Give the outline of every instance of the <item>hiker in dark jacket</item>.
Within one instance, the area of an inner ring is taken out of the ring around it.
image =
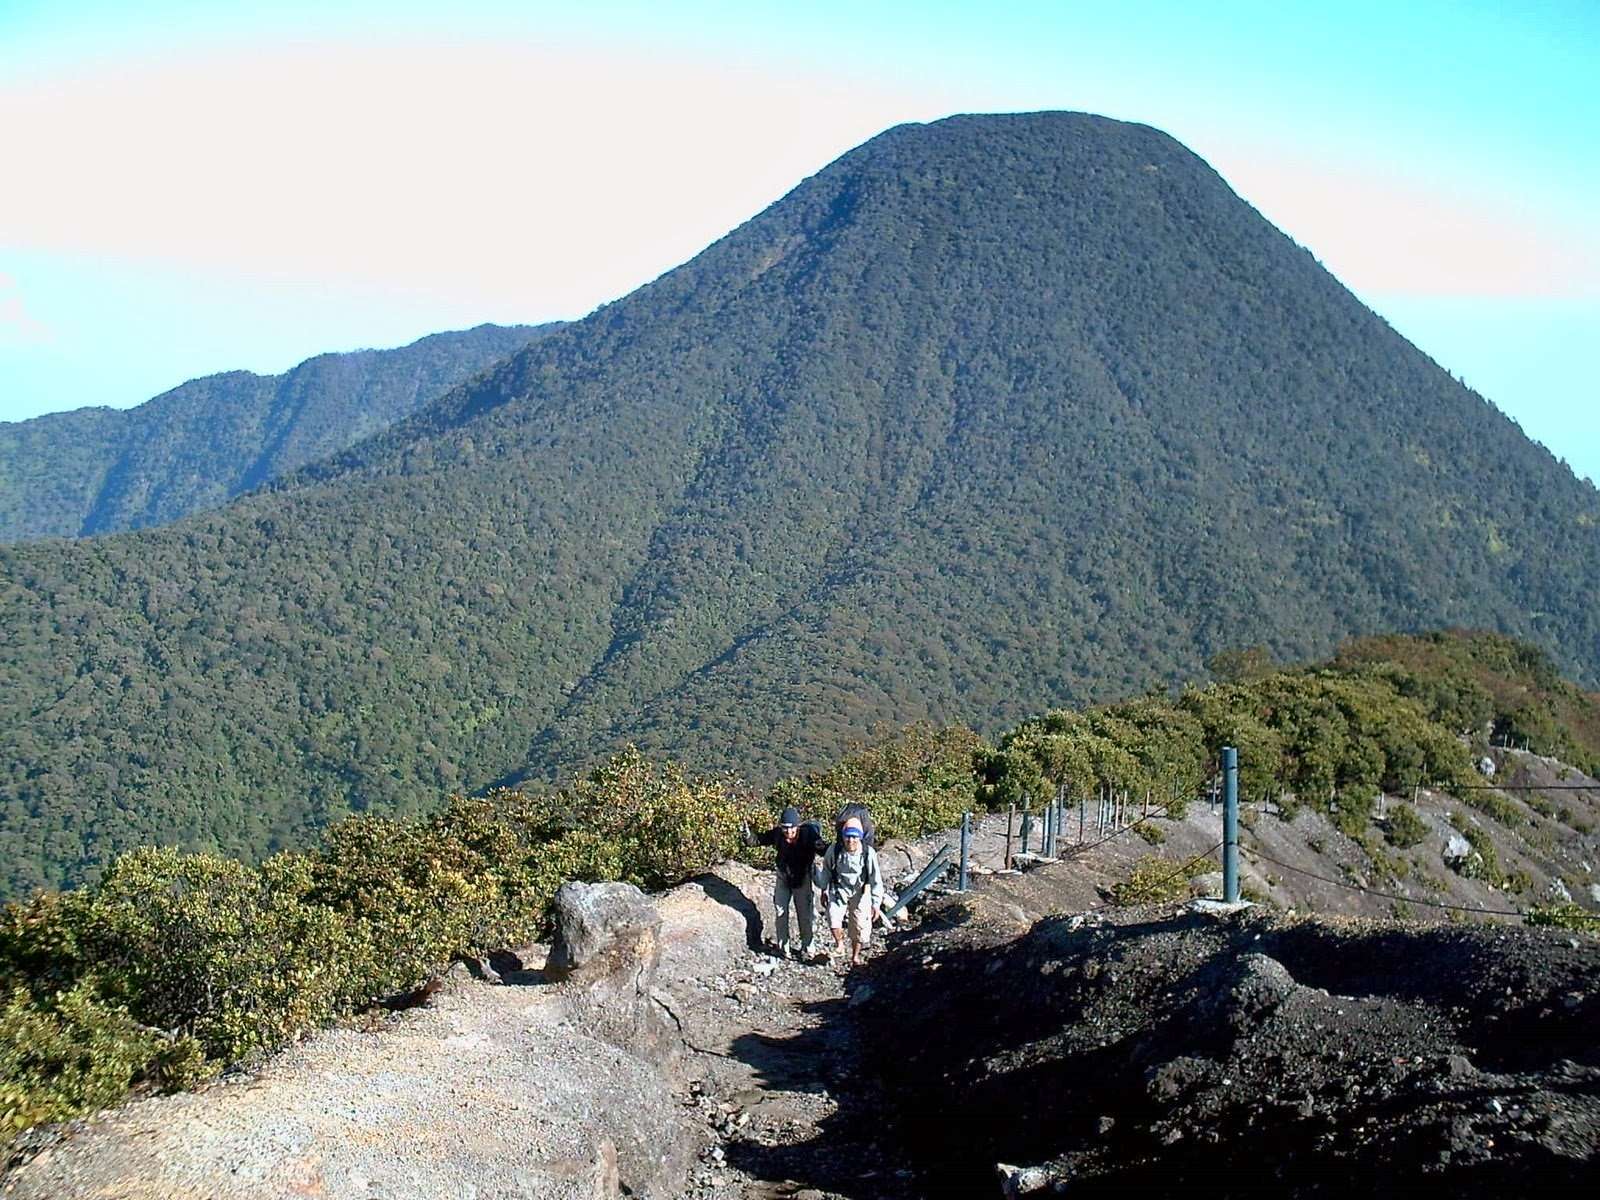
[[[773,893],[778,951],[783,957],[790,957],[790,931],[789,914],[792,907],[797,918],[801,943],[798,956],[805,962],[815,958],[814,942],[815,932],[813,889],[814,860],[828,849],[819,827],[813,822],[802,823],[798,811],[792,806],[784,809],[777,826],[761,834],[744,833],[746,845],[773,845],[777,852],[777,867]]]

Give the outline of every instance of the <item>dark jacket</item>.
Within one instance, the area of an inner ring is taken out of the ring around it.
[[[819,826],[812,821],[800,824],[795,840],[791,843],[784,841],[781,827],[775,827],[768,831],[752,835],[748,840],[750,845],[773,845],[777,851],[777,867],[791,888],[799,888],[810,880],[815,859],[826,852],[828,845],[823,839]]]

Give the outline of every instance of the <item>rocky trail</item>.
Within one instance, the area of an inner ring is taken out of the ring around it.
[[[687,1196],[705,1200],[906,1200],[921,1196],[1111,1195],[1465,1195],[1592,1190],[1600,1177],[1600,941],[1591,935],[1508,925],[1420,924],[1259,908],[1231,911],[1109,906],[1105,892],[1149,846],[1129,835],[1022,874],[986,874],[1003,856],[1005,818],[981,823],[974,841],[975,890],[931,899],[853,972],[781,960],[765,950],[771,874],[730,863],[650,901],[619,884],[575,890],[551,963],[540,946],[453,973],[425,1006],[309,1039],[252,1073],[185,1095],[150,1099],[29,1137],[2,1190],[14,1197],[412,1198]],[[1201,853],[1213,829],[1202,811],[1165,827],[1168,854]],[[891,877],[919,868],[943,838],[883,850]]]

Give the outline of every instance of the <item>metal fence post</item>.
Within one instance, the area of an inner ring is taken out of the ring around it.
[[[1008,808],[1008,819],[1006,835],[1003,870],[1010,870],[1012,866],[1012,851],[1016,811],[1016,807],[1013,802]]]
[[[1020,833],[1021,855],[1028,855],[1033,822],[1031,814],[1031,799],[1025,797]]]
[[[971,812],[964,812],[962,820],[960,839],[960,856],[958,878],[958,891],[964,892],[968,889],[969,867],[969,858],[971,838]]]
[[[1224,782],[1223,897],[1225,903],[1233,904],[1238,902],[1239,894],[1237,857],[1238,827],[1238,781],[1237,748],[1229,746],[1222,749],[1222,758]]]

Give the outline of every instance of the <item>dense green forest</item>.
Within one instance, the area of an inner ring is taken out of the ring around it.
[[[1393,332],[1179,144],[1152,129],[1076,114],[962,118],[892,130],[845,156],[677,271],[566,327],[372,439],[217,511],[132,535],[0,549],[0,859],[5,892],[92,879],[118,849],[168,843],[248,858],[311,840],[316,829],[350,812],[416,813],[440,792],[567,775],[629,741],[706,771],[734,766],[759,783],[823,765],[874,722],[965,723],[991,736],[1042,704],[1085,704],[1199,677],[1217,651],[1256,643],[1284,662],[1325,654],[1350,634],[1466,625],[1526,637],[1586,684],[1600,671],[1598,493]]]
[[[432,335],[400,349],[319,355],[276,377],[237,371],[193,380],[132,409],[89,408],[0,425],[0,541],[95,535],[162,524],[222,503],[277,476],[344,449],[394,423],[527,344],[547,328],[482,326],[467,331]]]

